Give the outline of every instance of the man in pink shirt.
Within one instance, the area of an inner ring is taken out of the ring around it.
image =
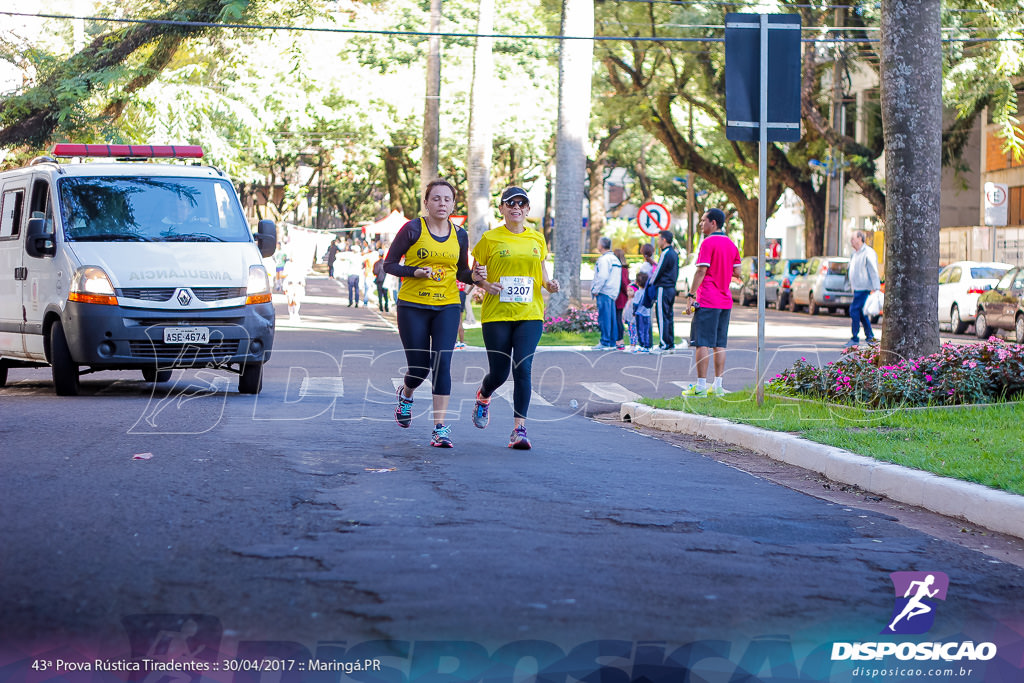
[[[725,394],[721,379],[724,372],[729,322],[733,303],[729,287],[731,280],[740,277],[740,267],[741,261],[738,249],[724,232],[725,216],[721,209],[711,208],[703,214],[700,225],[704,238],[701,243],[696,261],[696,269],[689,299],[691,306],[694,310],[691,325],[691,340],[694,347],[698,374],[697,385],[691,385],[682,392],[683,396],[702,397]],[[711,387],[706,386],[711,355],[714,356],[714,374]]]

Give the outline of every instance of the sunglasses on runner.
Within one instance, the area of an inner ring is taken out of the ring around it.
[[[528,201],[524,199],[512,199],[505,202],[504,201],[505,205],[511,208],[521,208],[529,205]]]

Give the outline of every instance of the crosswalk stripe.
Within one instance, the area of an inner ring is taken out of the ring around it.
[[[321,397],[340,397],[344,396],[343,378],[335,376],[333,377],[304,377],[300,386],[299,393],[300,397],[314,396]]]
[[[432,398],[432,388],[430,382],[423,382],[420,386],[415,389],[413,393],[413,399]],[[404,384],[404,377],[398,377],[391,380],[394,388],[396,390]]]
[[[630,390],[618,383],[610,382],[600,382],[592,383],[582,382],[581,385],[597,396],[613,403],[620,403],[633,401],[642,396]]]
[[[507,382],[495,391],[495,395],[507,401],[511,404],[513,403],[513,398],[514,382]],[[531,397],[530,401],[531,405],[551,406],[552,404],[535,391],[531,391]]]

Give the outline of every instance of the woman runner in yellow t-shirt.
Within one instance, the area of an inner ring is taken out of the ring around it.
[[[526,192],[518,187],[509,187],[502,194],[499,209],[505,223],[485,232],[473,250],[475,277],[487,278],[478,284],[486,291],[481,311],[482,333],[487,352],[489,370],[477,393],[473,417],[474,426],[483,429],[488,425],[490,396],[508,379],[510,369],[514,380],[513,400],[514,426],[508,444],[510,448],[525,450],[531,448],[525,426],[532,390],[532,360],[543,330],[544,304],[541,287],[553,293],[560,289],[557,280],[549,279],[545,263],[548,248],[542,235],[525,224],[530,205]]]
[[[425,216],[408,221],[396,234],[384,262],[384,272],[402,278],[396,311],[399,335],[405,349],[407,368],[402,387],[397,390],[396,420],[401,427],[408,428],[412,418],[413,391],[432,373],[433,424],[431,447],[453,448],[450,429],[445,423],[451,390],[450,366],[461,315],[461,308],[456,279],[473,285],[472,272],[468,263],[468,237],[466,231],[453,225],[448,219],[454,209],[455,189],[447,180],[435,180],[428,184],[424,194]]]

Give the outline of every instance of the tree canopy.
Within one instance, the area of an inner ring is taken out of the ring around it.
[[[303,201],[324,206],[321,228],[367,221],[391,208],[417,212],[429,2],[408,0],[339,3],[322,0],[98,0],[89,14],[111,20],[82,20],[84,39],[75,47],[73,21],[49,18],[31,41],[9,30],[0,34],[0,56],[26,73],[26,83],[0,101],[0,148],[7,150],[6,165],[21,164],[51,142],[65,139],[118,142],[177,141],[203,144],[211,161],[229,171],[244,193],[267,201],[273,215],[285,216]],[[656,198],[677,208],[684,193],[678,177],[692,170],[707,201],[723,206],[741,221],[751,246],[757,211],[756,146],[724,138],[723,5],[611,2],[595,4],[595,34],[619,39],[596,42],[589,149],[590,184],[614,165],[631,168],[637,200]],[[801,198],[807,220],[807,250],[821,251],[827,197],[807,163],[836,146],[849,162],[848,175],[882,220],[885,212],[885,187],[876,168],[884,146],[881,134],[859,139],[830,125],[831,80],[837,73],[845,85],[853,71],[877,72],[879,8],[867,2],[850,5],[839,28],[832,8],[782,0],[778,11],[800,12],[805,30],[803,138],[799,143],[771,145],[768,196],[771,207],[787,186]],[[558,33],[561,3],[556,0],[513,0],[496,8],[493,41],[495,80],[492,192],[510,183],[526,184],[551,173],[557,102],[558,41],[547,38]],[[994,0],[980,8],[964,0],[954,0],[943,7],[944,100],[948,111],[943,138],[943,163],[959,169],[967,133],[984,110],[1003,127],[1008,147],[1022,149],[1015,87],[1023,60],[1015,0]],[[452,0],[443,4],[440,173],[465,185],[470,91],[477,2]]]

